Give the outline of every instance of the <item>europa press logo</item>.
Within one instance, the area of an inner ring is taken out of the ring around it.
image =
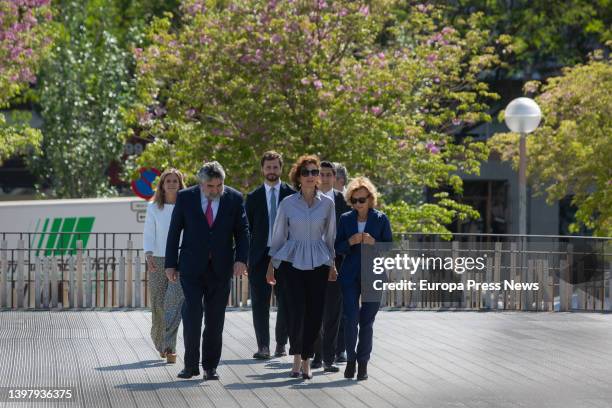
[[[397,290],[442,291],[449,292],[469,290],[497,291],[502,290],[519,290],[538,291],[540,282],[527,282],[511,280],[481,282],[479,279],[485,276],[477,274],[474,278],[458,281],[447,276],[439,275],[433,276],[431,280],[425,277],[427,273],[434,273],[442,271],[452,271],[456,274],[461,275],[467,272],[483,272],[487,267],[487,254],[478,257],[464,256],[427,256],[423,254],[419,256],[410,256],[407,252],[395,252],[395,256],[380,256],[372,258],[371,267],[362,270],[362,280],[365,276],[365,288],[370,284],[374,293],[386,290]],[[374,295],[367,299],[375,299]]]
[[[131,185],[132,191],[139,197],[148,200],[153,197],[154,193],[153,187],[152,185],[155,179],[161,175],[161,172],[157,169],[152,167],[150,168],[142,168],[139,170],[140,174],[140,178],[136,180],[132,181]]]

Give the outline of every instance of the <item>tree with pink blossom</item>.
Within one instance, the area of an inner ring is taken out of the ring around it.
[[[36,73],[40,62],[49,49],[52,41],[50,20],[51,16],[50,0],[13,0],[9,1],[1,0],[0,5],[0,110],[8,107],[12,99],[18,95],[36,81]],[[14,117],[9,125],[4,114],[0,113],[0,163],[7,158],[18,152],[25,152],[28,148],[38,146],[41,138],[40,132],[24,124],[24,118]]]
[[[393,214],[397,230],[446,231],[444,226],[454,220],[477,215],[474,210],[439,193],[436,203],[423,203],[423,189],[449,187],[460,193],[462,184],[458,172],[475,173],[489,152],[483,143],[454,137],[462,126],[489,120],[487,102],[497,98],[478,75],[500,64],[499,54],[508,38],[496,38],[480,27],[481,14],[470,15],[461,31],[443,24],[441,12],[430,6],[415,7],[399,20],[393,13],[393,1],[279,1],[243,0],[229,3],[188,0],[183,2],[180,29],[173,29],[169,19],[155,19],[148,33],[149,47],[134,50],[137,59],[138,101],[126,116],[131,127],[126,137],[137,134],[151,142],[133,165],[176,166],[192,174],[204,160],[219,159],[228,169],[229,183],[248,189],[261,181],[257,161],[263,151],[273,148],[283,153],[288,163],[303,153],[315,153],[328,160],[344,162],[353,174],[364,174],[374,179],[384,193],[385,210]]]

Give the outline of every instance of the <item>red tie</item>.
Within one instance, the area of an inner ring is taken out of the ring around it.
[[[212,200],[209,199],[208,202],[205,214],[209,227],[212,227],[213,221],[213,213],[211,203],[212,205]]]

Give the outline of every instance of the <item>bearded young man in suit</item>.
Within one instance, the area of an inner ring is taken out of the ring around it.
[[[282,156],[274,151],[267,151],[262,157],[260,162],[264,183],[246,195],[246,211],[250,229],[249,274],[253,320],[258,349],[253,356],[256,359],[267,359],[271,357],[270,349],[269,318],[272,287],[266,280],[266,273],[270,258],[268,254],[271,235],[278,206],[285,197],[295,193],[293,189],[285,183],[280,181],[283,163]],[[277,301],[277,316],[275,328],[275,334],[276,346],[274,356],[278,357],[286,355],[285,347],[288,339],[287,307],[282,288],[283,279],[277,273],[277,282],[274,287],[274,291]]]
[[[233,188],[224,185],[225,171],[217,161],[204,163],[198,173],[199,185],[182,190],[178,194],[172,215],[167,240],[165,260],[166,276],[175,283],[179,278],[184,293],[185,299],[182,309],[183,331],[185,349],[184,368],[178,375],[179,378],[189,378],[199,375],[200,337],[203,314],[205,323],[201,341],[202,351],[202,364],[205,380],[218,380],[217,367],[220,360],[222,348],[222,336],[226,307],[230,291],[232,276],[246,275],[247,271],[246,265],[249,247],[248,224],[242,194]],[[182,238],[180,257],[178,254],[181,232]]]
[[[320,368],[323,364],[325,372],[338,372],[339,368],[333,363],[346,362],[345,346],[344,341],[344,329],[342,309],[342,294],[340,286],[336,280],[332,282],[328,282],[326,290],[323,323],[320,334],[315,345],[315,355],[311,363],[311,368]],[[321,183],[320,188],[321,192],[329,197],[334,201],[336,221],[337,222],[342,214],[351,210],[341,192],[333,188],[337,174],[335,166],[332,162],[326,161],[321,161],[320,168]],[[335,260],[336,268],[339,271],[342,261],[342,256],[337,255]]]

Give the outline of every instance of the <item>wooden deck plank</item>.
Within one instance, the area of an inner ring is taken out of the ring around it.
[[[292,356],[262,362],[251,359],[256,346],[250,309],[227,311],[219,382],[205,382],[201,379],[181,380],[175,378],[183,363],[182,326],[179,330],[177,365],[167,365],[157,354],[149,337],[151,317],[147,310],[33,311],[0,311],[0,388],[15,387],[75,387],[77,401],[65,407],[244,407],[253,408],[310,407],[327,408],[446,407],[451,408],[612,407],[612,387],[608,386],[612,373],[612,314],[491,312],[380,312],[375,323],[374,349],[369,369],[370,379],[364,382],[343,379],[342,373],[328,374],[316,369],[313,381],[289,379]],[[63,406],[48,402],[18,406]],[[273,333],[275,313],[269,325]],[[12,405],[0,400],[0,407]]]

